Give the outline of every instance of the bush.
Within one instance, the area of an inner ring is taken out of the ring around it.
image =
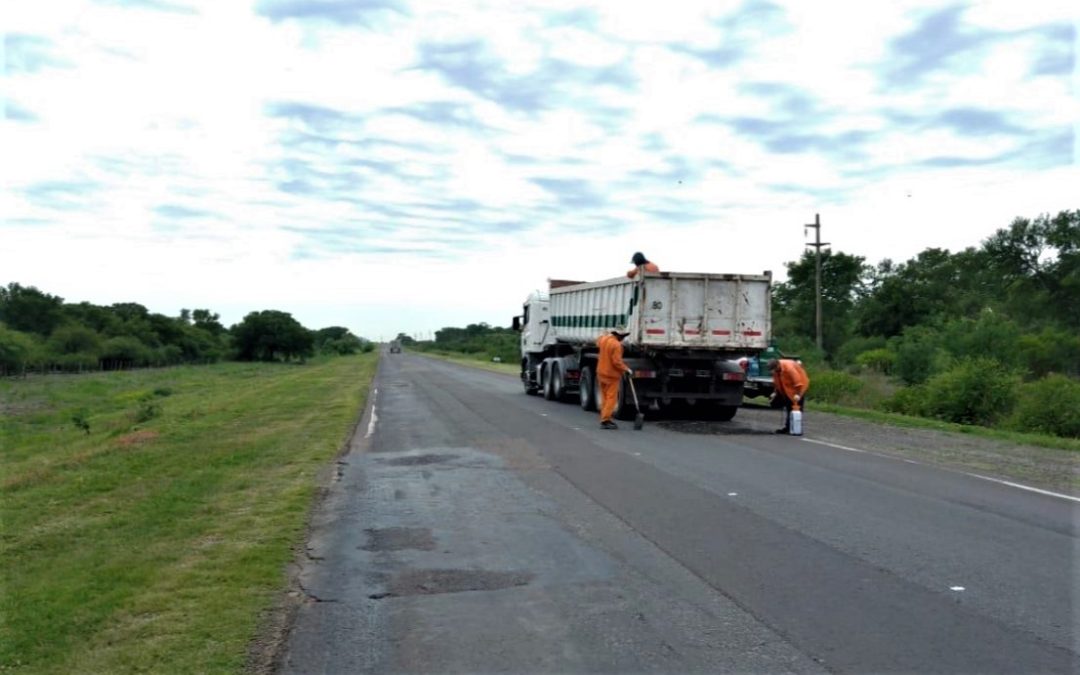
[[[104,369],[111,370],[129,368],[145,364],[148,360],[151,352],[140,340],[131,336],[117,336],[109,339],[104,343],[99,356]]]
[[[860,402],[859,395],[863,388],[863,383],[856,377],[840,371],[826,370],[816,372],[812,375],[809,391],[812,400],[817,400],[830,403],[847,404],[856,404]]]
[[[990,425],[1010,412],[1016,400],[1020,378],[995,360],[983,358],[963,359],[951,369],[931,377],[926,384],[926,406],[931,416],[955,423]]]
[[[1080,336],[1065,330],[1046,328],[1041,333],[1024,335],[1019,338],[1017,348],[1021,362],[1036,379],[1055,372],[1080,377]]]
[[[0,325],[0,374],[15,373],[22,373],[31,360],[36,344],[30,335],[8,329]]]
[[[872,337],[856,337],[849,340],[842,345],[837,351],[833,358],[833,367],[840,368],[858,363],[857,359],[860,355],[866,352],[878,349],[885,348],[887,343],[885,338],[880,336]]]
[[[911,416],[926,417],[930,416],[929,410],[927,406],[927,397],[924,385],[915,385],[898,389],[891,397],[882,401],[878,407],[885,411]]]
[[[1016,324],[1001,314],[987,310],[982,312],[977,319],[962,318],[950,321],[944,325],[942,333],[943,344],[953,356],[959,359],[991,358],[1008,367],[1013,368],[1019,365],[1020,357],[1017,348],[1020,336],[1020,330]]]
[[[51,353],[58,355],[87,354],[97,354],[100,349],[101,339],[99,335],[91,329],[80,325],[68,324],[55,329],[48,339],[47,346]]]
[[[941,335],[934,329],[922,325],[906,329],[902,336],[890,340],[890,346],[896,355],[893,367],[895,375],[907,384],[921,384],[927,381],[931,375],[949,368],[951,365],[949,353],[944,349]]]
[[[1049,434],[1064,437],[1080,438],[1080,381],[1061,375],[1051,375],[1038,381],[1022,385],[1019,392],[1017,404],[1013,414],[1008,421],[1007,427],[1021,431]]]
[[[855,362],[860,368],[888,375],[892,373],[897,358],[896,354],[885,347],[866,351],[860,354],[855,358]]]

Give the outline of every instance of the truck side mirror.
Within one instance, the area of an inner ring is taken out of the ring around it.
[[[512,319],[512,330],[519,332],[522,330],[521,321],[521,316],[514,316]]]

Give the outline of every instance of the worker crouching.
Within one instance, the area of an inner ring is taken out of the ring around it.
[[[773,359],[767,362],[767,366],[771,373],[774,387],[773,393],[770,397],[770,401],[776,400],[781,403],[785,411],[784,426],[776,430],[776,434],[791,434],[793,430],[792,423],[792,412],[798,412],[799,423],[794,430],[796,435],[801,435],[801,413],[805,407],[805,397],[808,390],[810,380],[801,363],[792,359]]]

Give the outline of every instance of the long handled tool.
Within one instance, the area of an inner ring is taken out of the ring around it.
[[[633,382],[633,379],[628,372],[626,378],[630,385],[630,388],[634,402],[637,411],[634,422],[634,429],[639,430],[643,429],[644,415],[641,410],[640,407]]]

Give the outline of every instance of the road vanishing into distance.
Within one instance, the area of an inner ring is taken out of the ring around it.
[[[1080,673],[1080,574],[1080,502],[1065,495],[1029,491],[949,470],[815,441],[813,409],[803,439],[771,435],[779,420],[778,411],[742,409],[732,422],[692,424],[647,421],[644,430],[601,431],[595,412],[526,395],[516,378],[405,353],[383,357],[365,416],[315,518],[299,580],[305,599],[297,611],[278,664],[283,673],[775,672]]]

